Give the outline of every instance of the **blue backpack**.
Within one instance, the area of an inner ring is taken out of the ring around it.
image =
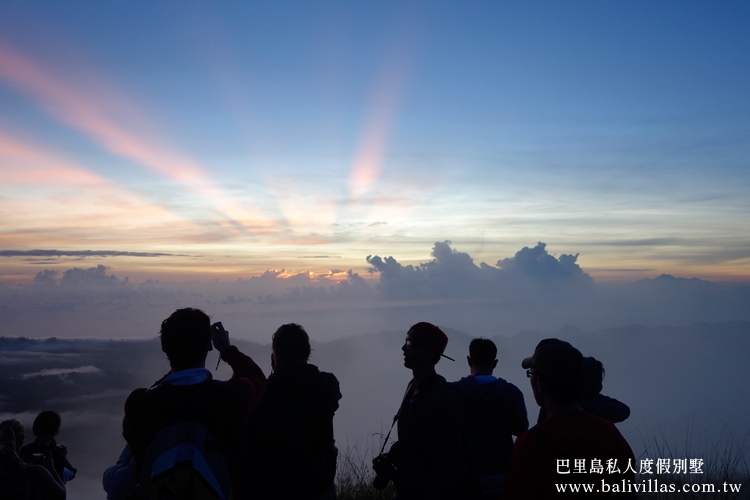
[[[195,422],[182,422],[163,429],[155,434],[154,439],[147,449],[142,463],[138,488],[140,500],[232,500],[232,488],[230,475],[218,442],[214,435],[203,425]]]

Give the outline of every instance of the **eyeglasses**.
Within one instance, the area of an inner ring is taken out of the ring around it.
[[[533,369],[527,369],[526,372],[527,378],[531,378],[535,373],[531,370]]]

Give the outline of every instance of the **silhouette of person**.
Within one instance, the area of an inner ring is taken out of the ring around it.
[[[107,500],[126,500],[130,494],[134,491],[138,483],[138,465],[129,444],[126,444],[115,465],[108,467],[103,474],[102,483],[104,489],[107,494]],[[127,443],[133,440],[128,426],[127,420],[123,418],[123,430],[122,434]]]
[[[497,347],[491,340],[483,338],[474,338],[470,344],[467,359],[471,375],[454,383],[464,395],[465,417],[465,432],[468,457],[472,471],[479,478],[481,489],[481,498],[490,499],[498,497],[505,472],[513,446],[513,437],[528,429],[528,420],[523,395],[517,387],[501,378],[493,377],[493,371],[497,365]]]
[[[579,403],[583,382],[584,361],[580,352],[567,342],[552,338],[543,340],[537,346],[533,355],[523,360],[522,367],[527,369],[535,401],[546,409],[548,417],[516,438],[501,494],[502,499],[534,499],[591,497],[591,493],[584,492],[561,494],[557,485],[592,483],[606,498],[612,494],[619,498],[634,498],[636,494],[627,492],[627,484],[635,478],[635,461],[631,447],[612,423],[582,410]]]
[[[602,388],[602,384],[605,373],[603,364],[591,356],[584,358],[584,381],[582,394],[578,402],[582,409],[597,416],[615,423],[621,422],[627,419],[630,414],[630,408],[625,404],[613,398],[601,394]],[[545,419],[547,415],[543,406],[539,410],[538,423]]]
[[[55,438],[59,432],[61,425],[61,416],[56,412],[48,410],[40,413],[33,422],[32,429],[35,439],[32,443],[26,445],[21,449],[20,454],[21,458],[27,462],[36,462],[33,457],[43,454],[49,453],[52,457],[55,469],[57,473],[65,484],[74,478],[77,471],[70,463],[67,458],[67,448],[63,445],[56,444]]]
[[[275,435],[280,435],[279,426],[283,428],[287,438],[286,442],[278,444],[281,449],[286,448],[288,455],[284,470],[276,472],[286,484],[287,488],[282,494],[287,498],[325,500],[332,500],[337,497],[334,482],[338,452],[334,441],[333,418],[342,397],[338,380],[333,374],[321,371],[314,365],[308,362],[311,352],[309,336],[303,327],[298,324],[291,323],[280,326],[272,336],[272,350],[271,363],[273,372],[268,379],[268,387],[260,407],[267,413],[258,417],[276,428]]]
[[[259,403],[265,391],[266,381],[263,372],[253,360],[231,345],[227,333],[219,323],[211,325],[209,317],[200,309],[186,308],[177,310],[161,323],[160,337],[162,350],[167,356],[171,370],[149,389],[142,388],[132,391],[125,404],[125,428],[128,432],[128,444],[139,468],[149,445],[158,431],[182,422],[196,422],[203,425],[218,441],[231,477],[235,494],[239,493],[239,472],[237,468],[249,414]],[[234,371],[229,381],[215,381],[205,366],[207,354],[214,346],[220,353],[221,357]]]
[[[51,452],[36,452],[40,456],[34,457],[38,463],[26,463],[19,456],[25,437],[25,429],[22,423],[17,419],[13,418],[0,422],[0,497],[4,500],[8,499],[49,500],[66,500],[66,491],[64,483],[56,471]]]
[[[475,493],[467,491],[467,482],[470,474],[462,436],[462,411],[459,391],[435,371],[435,366],[443,355],[448,339],[444,332],[434,325],[426,322],[421,322],[412,326],[407,333],[403,348],[404,366],[412,371],[414,377],[409,383],[397,416],[398,441],[393,444],[385,457],[396,470],[393,480],[398,500],[449,500],[469,498]],[[384,461],[379,457],[372,463],[379,476],[383,473]]]

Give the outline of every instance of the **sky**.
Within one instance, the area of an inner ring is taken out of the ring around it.
[[[345,397],[335,423],[341,450],[388,425],[410,375],[401,362],[403,335],[417,321],[430,321],[449,333],[448,354],[458,362],[441,362],[437,370],[452,380],[467,374],[463,361],[470,337],[492,337],[500,346],[498,373],[524,390],[530,414],[536,410],[520,362],[544,336],[564,338],[608,367],[604,393],[629,403],[633,416],[619,427],[638,454],[665,444],[678,454],[703,441],[706,463],[720,463],[722,450],[748,455],[747,409],[747,352],[750,306],[750,3],[674,1],[273,2],[135,1],[126,2],[6,0],[0,2],[0,380],[0,417],[19,416],[29,425],[38,411],[54,406],[64,414],[62,438],[82,467],[70,493],[77,498],[101,498],[100,472],[119,455],[122,401],[134,387],[151,384],[167,367],[155,341],[161,321],[178,307],[200,307],[229,330],[231,339],[256,358],[267,374],[271,333],[282,323],[302,323],[314,343],[312,362],[339,375]],[[218,378],[230,376],[222,362]]]
[[[277,279],[305,273],[322,283],[347,280],[348,270],[372,282],[383,274],[368,272],[368,256],[392,257],[405,266],[429,262],[434,243],[446,241],[490,267],[544,241],[551,256],[578,255],[577,262],[596,283],[629,282],[665,274],[721,282],[750,282],[750,29],[750,6],[744,3],[662,2],[222,2],[46,2],[9,0],[0,5],[0,285],[10,287],[28,286],[39,272],[104,267],[122,279],[176,283],[244,280],[278,269]]]

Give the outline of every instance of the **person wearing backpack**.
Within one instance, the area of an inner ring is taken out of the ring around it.
[[[36,457],[43,456],[48,454],[52,457],[55,469],[60,478],[66,483],[70,480],[74,479],[77,471],[70,463],[67,458],[67,448],[63,445],[58,444],[55,439],[59,432],[62,422],[61,417],[56,411],[46,410],[40,413],[33,422],[32,429],[35,439],[32,443],[24,446],[20,451],[20,455],[24,461],[29,462],[37,463]]]
[[[56,472],[51,453],[47,453],[42,457],[37,457],[40,464],[33,464],[25,463],[18,455],[25,438],[25,430],[23,424],[17,419],[13,418],[0,422],[0,499],[5,500],[66,500],[66,490],[62,480]]]
[[[125,425],[129,430],[128,443],[136,461],[139,479],[138,498],[156,500],[162,498],[193,500],[204,499],[226,500],[239,496],[240,484],[238,466],[249,413],[259,404],[266,388],[265,376],[256,363],[230,344],[227,333],[220,323],[211,324],[208,316],[200,309],[187,308],[178,310],[162,322],[160,336],[162,350],[167,356],[171,368],[170,372],[148,389],[143,388],[132,391],[125,404]],[[222,359],[230,365],[234,375],[227,381],[216,381],[205,367],[207,354],[214,347],[219,351]]]
[[[493,377],[493,372],[497,365],[497,347],[491,340],[483,338],[474,338],[470,344],[467,359],[471,375],[453,383],[463,394],[465,414],[464,434],[470,463],[473,475],[478,478],[481,488],[481,499],[486,500],[498,498],[501,486],[513,446],[513,438],[529,428],[524,396],[517,387],[501,378]]]

